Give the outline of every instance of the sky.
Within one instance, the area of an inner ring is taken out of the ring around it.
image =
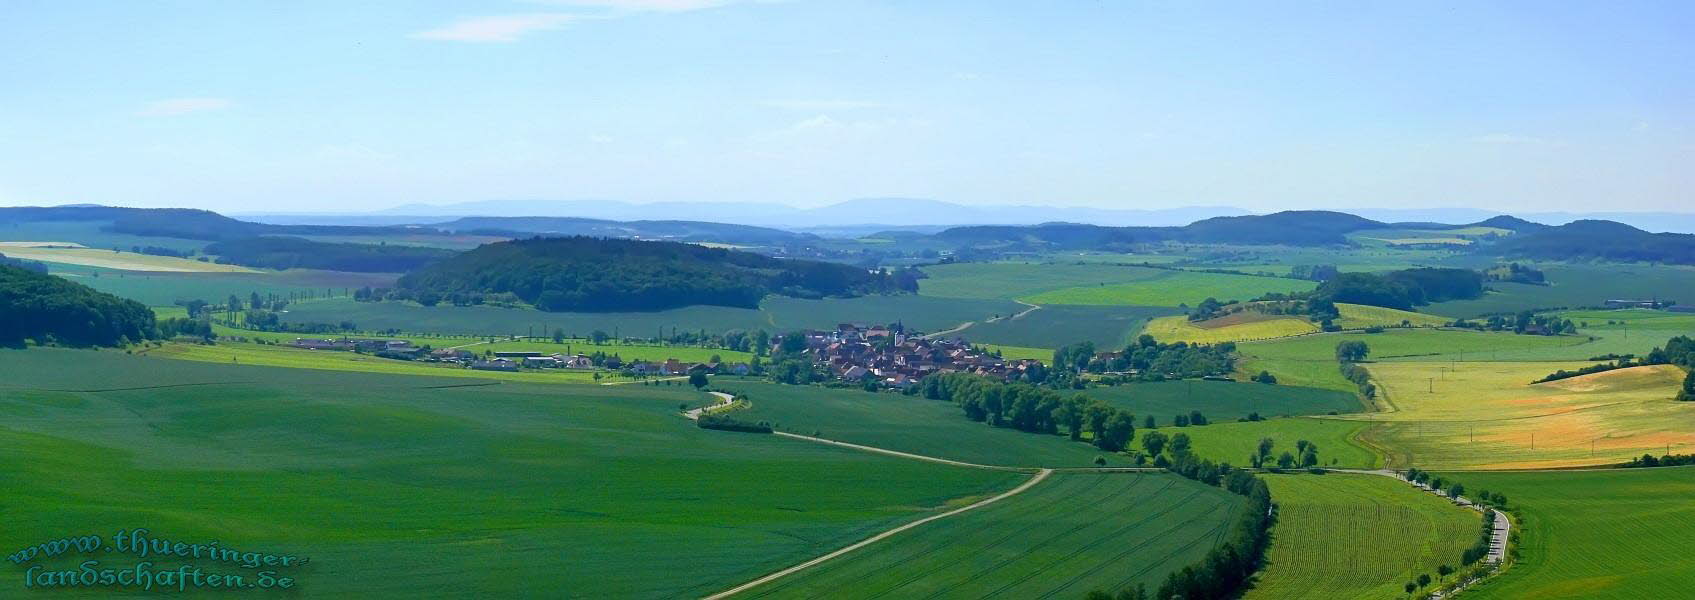
[[[206,208],[228,212],[347,212],[489,200],[751,201],[817,206],[859,197],[921,197],[965,204],[1018,204],[1138,209],[1207,205],[1249,209],[1467,207],[1502,211],[1695,210],[1695,2],[1263,2],[684,0],[77,2],[8,2],[0,12],[0,206],[78,203]]]

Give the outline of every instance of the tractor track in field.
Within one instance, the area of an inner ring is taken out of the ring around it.
[[[1050,469],[1040,469],[1032,477],[1016,487],[1003,493],[960,508],[907,523],[877,534],[848,546],[788,568],[784,569],[722,592],[706,596],[704,600],[720,600],[787,576],[810,568],[924,524],[960,514],[992,504],[1026,491],[1047,478],[1054,472]]]

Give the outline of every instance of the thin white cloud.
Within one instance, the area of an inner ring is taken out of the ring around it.
[[[810,111],[830,111],[876,109],[888,107],[883,103],[869,101],[838,99],[816,99],[812,100],[770,100],[761,103],[765,106],[787,110]]]
[[[427,40],[481,43],[512,43],[531,33],[558,29],[587,17],[565,13],[533,13],[529,14],[487,16],[463,18],[442,27],[414,33],[410,37]]]
[[[137,116],[152,117],[166,117],[183,115],[193,113],[219,110],[227,108],[232,104],[229,100],[221,98],[176,98],[157,101],[150,103],[137,112]]]

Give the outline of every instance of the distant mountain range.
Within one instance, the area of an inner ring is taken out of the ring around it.
[[[1228,206],[1205,206],[1147,210],[1021,205],[974,206],[921,198],[861,198],[815,208],[801,208],[775,203],[731,202],[668,202],[643,204],[609,200],[491,200],[441,205],[411,204],[374,212],[343,214],[236,214],[246,220],[279,225],[352,225],[375,226],[443,223],[459,217],[567,217],[613,221],[696,221],[750,225],[835,237],[852,237],[887,230],[933,233],[949,227],[965,225],[1027,225],[1061,222],[1108,226],[1179,226],[1214,217],[1251,215],[1252,211]],[[1610,220],[1653,232],[1695,233],[1695,213],[1662,212],[1539,212],[1515,214],[1521,219],[1553,226],[1581,220]],[[1386,223],[1474,223],[1508,213],[1470,208],[1393,209],[1377,208],[1351,209],[1347,213]]]

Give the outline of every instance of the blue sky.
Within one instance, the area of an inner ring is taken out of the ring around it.
[[[1143,2],[564,0],[518,2],[8,2],[0,26],[0,206],[84,202],[140,206],[189,206],[236,212],[333,212],[496,199],[615,199],[629,201],[765,201],[810,206],[869,196],[923,197],[972,204],[1025,204],[1139,208],[1226,204],[1250,209],[1469,206],[1499,210],[1691,210],[1695,192],[1695,3],[1573,2]]]

